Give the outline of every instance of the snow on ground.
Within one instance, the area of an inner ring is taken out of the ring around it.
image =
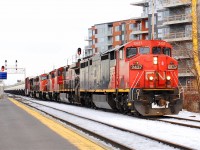
[[[187,111],[186,110],[182,110],[178,115],[175,115],[178,117],[187,118],[187,119],[200,120],[200,113],[196,113]],[[173,116],[172,114],[171,116]],[[170,116],[170,115],[169,114],[169,116]]]
[[[40,110],[42,110],[60,118],[64,120],[66,120],[79,126],[83,127],[88,130],[94,131],[99,134],[115,141],[117,141],[128,146],[138,150],[143,150],[147,148],[147,147],[151,147],[151,150],[156,150],[160,149],[165,150],[169,150],[174,149],[174,148],[160,143],[152,140],[147,139],[143,137],[122,131],[120,131],[116,129],[114,129],[105,125],[104,125],[90,121],[77,117],[49,108],[39,105],[33,103],[32,106],[38,106]]]
[[[43,104],[59,109],[82,116],[100,121],[120,127],[153,136],[155,137],[164,139],[169,141],[173,141],[174,143],[178,143],[194,149],[200,149],[200,130],[198,129],[191,128],[175,125],[170,124],[157,121],[153,121],[144,119],[140,119],[120,114],[116,114],[107,112],[99,111],[86,108],[79,107],[63,104],[53,103],[55,102],[36,101],[39,103]],[[187,117],[192,118],[189,116],[195,116],[197,117],[195,118],[200,120],[200,115],[198,114],[185,111],[176,116],[180,117]],[[127,138],[127,141],[131,141],[130,145],[136,138]],[[60,115],[63,117],[67,116],[66,114],[62,114],[64,115]],[[120,135],[117,135],[117,138],[120,138]],[[69,115],[66,119],[70,119]],[[97,128],[94,129],[98,129],[98,126]]]

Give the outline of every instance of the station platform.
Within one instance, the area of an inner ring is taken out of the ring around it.
[[[103,148],[90,141],[71,131],[70,131],[58,123],[46,117],[46,118],[36,111],[35,111],[13,99],[4,98],[0,100],[0,149],[7,150],[66,150],[89,149],[103,149]]]

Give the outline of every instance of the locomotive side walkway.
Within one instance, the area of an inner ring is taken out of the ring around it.
[[[101,147],[66,128],[60,124],[52,120],[29,108],[14,100],[0,99],[0,145],[1,149],[8,150],[53,150],[57,149],[58,150],[66,150],[87,149],[102,149]]]

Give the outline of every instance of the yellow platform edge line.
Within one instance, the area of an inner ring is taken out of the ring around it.
[[[40,114],[39,112],[35,111],[34,110],[29,108],[23,104],[22,104],[16,100],[12,98],[8,98],[9,100],[22,109],[36,118],[42,123],[55,132],[61,136],[72,144],[76,147],[81,150],[91,150],[89,149],[96,150],[102,150],[106,149],[102,147],[96,143],[93,142],[85,138],[69,129],[65,127],[57,122],[46,117]]]

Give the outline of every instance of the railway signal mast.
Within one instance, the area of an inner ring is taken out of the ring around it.
[[[26,69],[24,68],[19,68],[17,63],[18,63],[17,59],[15,62],[15,66],[8,67],[7,64],[7,60],[5,60],[5,68],[4,68],[8,75],[9,74],[24,74],[24,80],[26,77]]]

